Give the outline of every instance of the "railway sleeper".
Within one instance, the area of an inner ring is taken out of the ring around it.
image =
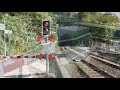
[[[95,71],[102,75],[106,78],[114,78],[114,77],[103,71],[91,64],[84,60],[81,60],[81,62],[82,62],[88,66]]]
[[[104,63],[103,60],[101,63],[101,61],[91,57],[91,59],[89,60],[85,59],[86,62],[94,66],[95,67],[96,67],[100,70],[109,75],[112,77],[116,78],[120,77],[120,70],[115,68],[114,67],[109,65],[109,64]]]
[[[92,69],[88,66],[82,62],[78,62],[74,63],[81,69],[82,69],[82,71],[86,73],[90,78],[105,78],[105,77],[101,75]]]

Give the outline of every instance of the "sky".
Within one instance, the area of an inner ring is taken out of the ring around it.
[[[116,15],[120,18],[120,12],[109,12]],[[103,12],[101,13],[105,13],[107,12]]]
[[[110,13],[115,14],[120,18],[120,12],[112,12]]]

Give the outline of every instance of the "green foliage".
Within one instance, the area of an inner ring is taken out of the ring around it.
[[[109,28],[102,28],[94,27],[93,29],[92,27],[90,31],[93,39],[93,40],[101,42],[110,43],[111,38],[113,35],[114,30]]]
[[[82,21],[85,22],[93,23],[97,24],[101,24],[114,25],[118,23],[119,21],[118,17],[109,13],[101,14],[103,13],[95,12],[94,13],[88,12],[84,12],[83,15]]]
[[[78,19],[78,14],[75,12],[54,12],[55,16],[57,20],[57,23],[61,26],[71,25],[78,20],[77,17]]]
[[[113,35],[114,30],[116,30],[118,26],[119,22],[119,20],[117,16],[110,14],[112,13],[107,13],[103,14],[98,12],[90,13],[92,12],[84,12],[83,15],[82,21],[84,22],[96,24],[101,24],[110,26],[113,25],[113,27],[111,28],[106,27],[108,26],[101,28],[103,27],[99,28],[97,27],[91,28],[91,32],[94,39],[95,40],[102,42],[104,42],[109,43],[111,39],[111,38]]]
[[[4,12],[2,13],[1,11],[0,16],[0,23],[4,23],[4,19],[5,17],[6,25],[6,29],[8,30],[12,30],[13,34],[12,35],[8,35],[6,34],[7,53],[7,55],[20,55],[25,52],[32,49],[37,48],[35,47],[40,46],[40,42],[38,41],[37,36],[39,33],[40,35],[42,30],[41,25],[41,23],[43,19],[47,19],[51,21],[52,31],[55,31],[56,33],[56,19],[49,14],[51,13],[45,12]],[[4,55],[4,35],[2,31],[0,31],[0,55]],[[57,34],[55,34],[54,41],[58,40],[57,39]],[[5,16],[5,14],[8,14],[8,16]]]

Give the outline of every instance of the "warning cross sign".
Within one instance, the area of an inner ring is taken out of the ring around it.
[[[52,53],[55,53],[55,47],[54,43],[51,43],[53,39],[54,35],[52,34],[48,36],[47,35],[47,39],[48,39],[46,43],[42,35],[38,35],[38,40],[42,43],[43,47],[41,54],[39,56],[40,61],[47,52],[48,55],[50,60],[54,60],[53,59]],[[44,23],[46,22],[43,22],[44,27],[46,27],[48,26]],[[45,25],[44,26],[44,24],[45,24]]]
[[[50,60],[54,59],[50,57],[52,56],[53,58],[52,53],[55,53],[55,47],[53,42],[52,44],[48,44],[44,45],[40,55],[39,56],[40,61],[46,53],[47,53],[50,58]]]

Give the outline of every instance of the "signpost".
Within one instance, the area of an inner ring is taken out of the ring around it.
[[[0,30],[5,30],[5,24],[0,23]]]
[[[5,34],[10,34],[11,35],[12,34],[12,30],[5,30]]]
[[[4,31],[4,39],[5,49],[5,57],[6,55],[6,35],[5,34],[10,34],[11,36],[12,32],[11,30],[6,30],[5,25],[5,21],[4,19],[4,24],[0,23],[0,30],[3,31]]]

